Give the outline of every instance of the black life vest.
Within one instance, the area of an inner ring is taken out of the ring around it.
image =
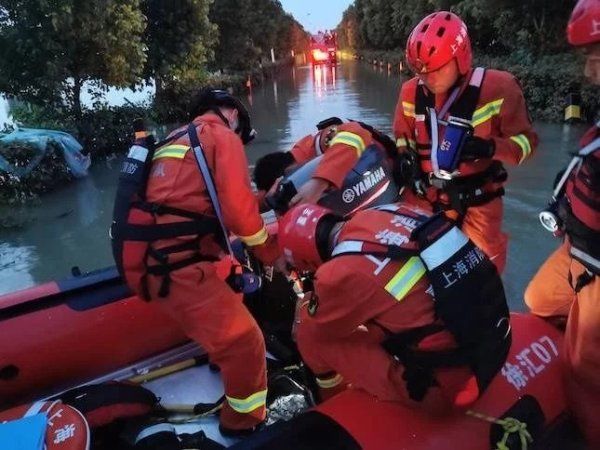
[[[122,165],[118,182],[113,212],[113,220],[110,231],[113,256],[120,274],[133,290],[146,300],[150,300],[146,279],[147,274],[163,276],[163,284],[158,295],[162,297],[168,295],[169,281],[169,273],[200,261],[216,260],[216,258],[204,255],[199,252],[199,239],[209,234],[215,234],[218,242],[223,242],[224,236],[218,219],[194,212],[146,201],[146,189],[155,150],[189,133],[191,142],[198,141],[194,124],[190,124],[186,130],[178,133],[159,143],[155,143],[154,137],[141,130],[136,132],[136,138]],[[188,236],[190,240],[185,243],[157,250],[150,245],[157,240]],[[174,215],[187,220],[165,224],[156,224],[156,217],[165,214]],[[189,250],[194,252],[191,256],[175,263],[169,263],[169,255]],[[145,270],[140,271],[141,279],[133,279],[129,268],[142,266]],[[150,256],[159,263],[149,267],[147,260]],[[128,261],[123,260],[126,253]]]
[[[565,227],[571,243],[571,256],[583,264],[589,271],[597,276],[600,272],[600,148],[584,156],[579,168],[573,175],[567,188],[568,203]],[[600,137],[590,144],[600,146]]]
[[[570,252],[571,256],[585,266],[587,272],[583,274],[573,283],[576,293],[600,274],[600,138],[597,123],[595,135],[587,145],[582,148],[572,160],[555,189],[554,196],[558,203],[558,214],[564,225],[564,229],[571,244]]]
[[[353,254],[391,258],[395,260],[418,256],[425,267],[427,276],[433,289],[435,314],[443,322],[400,333],[391,333],[382,346],[405,366],[405,377],[411,398],[418,401],[423,399],[429,387],[435,385],[434,368],[465,365],[470,367],[476,378],[480,394],[484,391],[505,362],[511,343],[511,334],[509,312],[501,279],[494,265],[485,254],[450,221],[440,214],[430,217],[408,214],[393,204],[372,209],[388,212],[418,225],[411,234],[409,242],[400,246],[358,241],[341,241],[334,250],[331,257]],[[456,350],[444,351],[426,351],[419,348],[419,343],[429,336],[444,330],[450,331],[458,346]]]
[[[577,218],[573,213],[569,205],[565,204],[566,217],[565,218],[565,226],[569,241],[571,245],[569,252],[572,257],[579,262],[586,268],[586,272],[580,275],[577,280],[570,280],[575,292],[579,292],[583,287],[592,282],[595,277],[600,275],[600,232],[592,229]],[[571,272],[569,276],[571,279]]]
[[[433,173],[429,174],[421,174],[421,182],[434,187],[445,193],[448,198],[448,202],[436,202],[436,206],[441,209],[450,209],[458,211],[462,216],[468,207],[483,205],[498,197],[504,196],[505,192],[503,187],[497,187],[491,190],[482,188],[491,183],[504,183],[507,178],[507,173],[500,161],[495,161],[483,172],[459,176],[449,180],[436,177]],[[416,90],[415,105],[415,117],[424,117],[424,122],[415,122],[418,129],[416,147],[418,160],[432,160],[432,142],[438,140],[437,136],[432,136],[432,120],[430,111],[435,111],[435,97],[427,93],[422,85],[418,85]],[[450,100],[451,104],[448,110],[449,117],[465,121],[470,123],[478,103],[485,74],[485,68],[475,68],[469,82],[460,95],[454,101]]]

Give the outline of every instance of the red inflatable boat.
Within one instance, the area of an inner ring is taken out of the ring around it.
[[[542,320],[530,315],[512,314],[513,339],[512,348],[505,364],[481,399],[468,410],[446,417],[431,417],[393,403],[381,402],[362,391],[348,390],[287,422],[280,422],[236,444],[232,448],[281,449],[445,449],[456,448],[476,450],[494,448],[504,439],[510,448],[520,448],[520,441],[530,435],[535,444],[548,439],[559,426],[566,410],[559,359],[562,337],[560,332]],[[113,268],[0,297],[0,324],[3,344],[0,349],[0,404],[6,407],[44,396],[115,371],[140,360],[179,346],[186,340],[173,324],[145,302],[131,296]],[[222,394],[220,384],[203,399],[193,398],[190,388],[209,385],[208,377],[219,377],[204,367],[193,367],[186,381],[185,372],[164,378],[146,386],[161,396],[176,390],[184,390],[182,398],[191,401],[213,401]],[[508,422],[524,431],[505,434],[504,427]]]
[[[172,321],[147,303],[132,295],[123,283],[113,267],[92,273],[42,285],[0,297],[0,406],[6,406],[54,392],[57,388],[66,387],[95,378],[185,342],[185,338]]]

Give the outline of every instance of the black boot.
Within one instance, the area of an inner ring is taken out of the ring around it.
[[[221,424],[219,426],[219,430],[222,435],[226,437],[237,437],[239,438],[248,436],[255,432],[262,430],[265,425],[264,421],[254,426],[249,428],[239,429],[234,429],[226,427]]]

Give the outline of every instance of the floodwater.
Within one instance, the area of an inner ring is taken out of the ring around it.
[[[74,265],[86,271],[113,265],[107,230],[110,223],[119,165],[117,159],[106,162],[95,161],[89,178],[76,181],[42,198],[38,205],[0,210],[0,214],[15,215],[26,222],[22,228],[2,232],[0,236],[0,294],[29,287],[36,284],[68,276]],[[390,133],[393,113],[401,79],[378,68],[350,61],[333,68],[303,66],[287,70],[276,79],[256,88],[248,98],[254,125],[259,131],[258,137],[246,150],[251,164],[260,156],[273,151],[289,149],[296,140],[315,130],[315,123],[329,116],[359,119]],[[585,127],[555,124],[535,123],[542,142],[537,153],[525,166],[509,168],[510,175],[505,198],[505,230],[511,235],[507,269],[503,275],[512,310],[523,310],[522,294],[527,284],[541,263],[560,243],[539,225],[537,215],[550,197],[552,182],[557,171],[567,163]],[[0,102],[0,114],[6,114],[5,103]],[[132,100],[141,100],[139,93]]]

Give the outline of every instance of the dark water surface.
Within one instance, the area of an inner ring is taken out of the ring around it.
[[[42,198],[39,205],[18,209],[2,209],[0,214],[17,216],[28,221],[25,226],[10,232],[2,231],[0,237],[0,294],[9,292],[68,275],[72,266],[78,266],[85,271],[112,265],[112,260],[107,230],[109,226],[119,164],[114,161],[95,163],[88,179],[78,180]],[[260,134],[248,149],[248,158],[251,164],[260,156],[272,151],[288,149],[298,139],[315,130],[314,124],[323,118],[335,115],[347,118],[360,119],[390,133],[400,79],[381,70],[353,62],[345,62],[336,68],[297,67],[255,90],[248,99],[255,126]],[[504,279],[513,310],[523,309],[522,294],[527,284],[541,263],[559,243],[539,225],[537,215],[548,199],[555,173],[570,160],[568,152],[574,150],[578,139],[585,130],[582,126],[573,127],[554,124],[535,123],[542,140],[537,154],[522,167],[511,168],[505,203],[505,229],[510,235],[509,259]]]

